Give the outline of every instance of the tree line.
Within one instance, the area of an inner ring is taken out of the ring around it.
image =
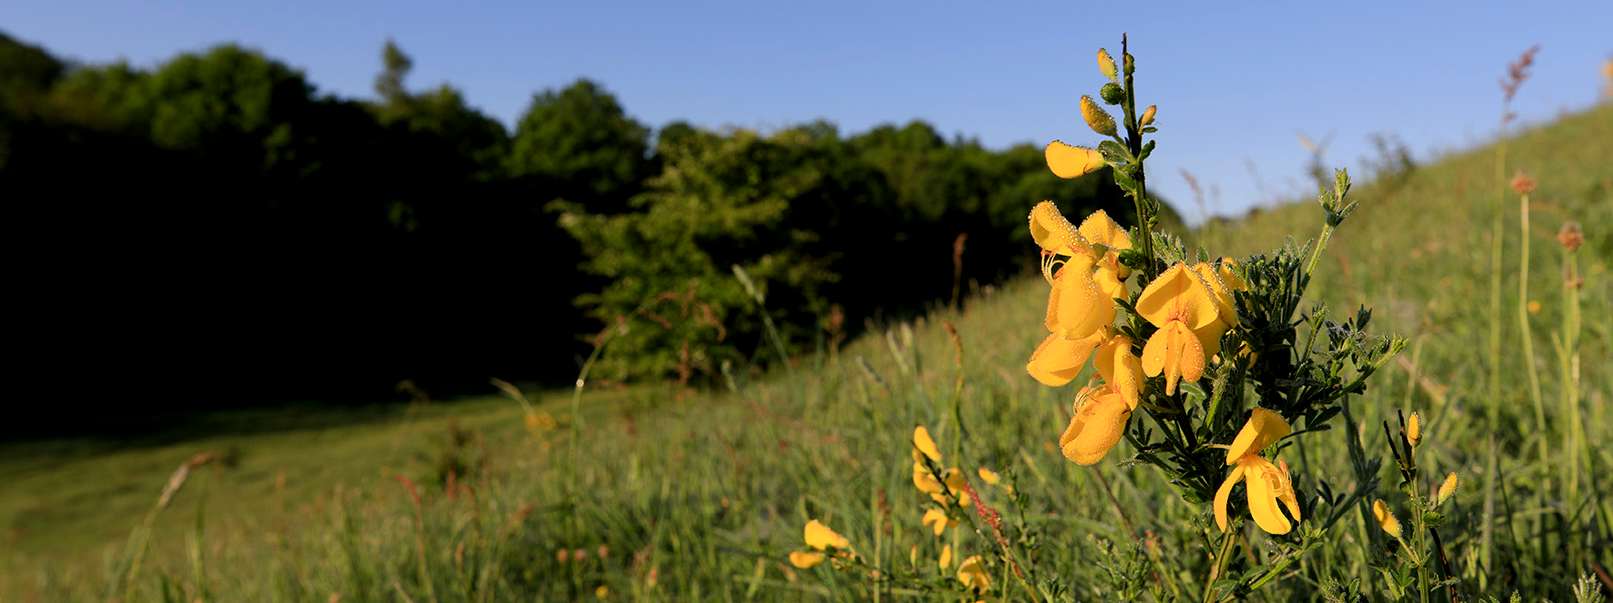
[[[124,64],[76,64],[0,33],[0,183],[13,267],[13,349],[22,353],[14,405],[30,411],[114,424],[158,411],[286,400],[346,401],[398,398],[397,387],[438,396],[484,391],[489,377],[568,384],[594,345],[609,338],[596,374],[609,382],[672,378],[696,385],[777,360],[763,323],[771,319],[790,355],[830,346],[871,320],[910,314],[1027,270],[1026,208],[1039,199],[1056,199],[1073,215],[1103,207],[1119,218],[1127,206],[1106,174],[1067,182],[1046,173],[1039,148],[1026,144],[996,151],[918,121],[846,135],[824,120],[767,132],[675,122],[653,128],[632,118],[609,92],[591,80],[537,93],[512,129],[475,109],[449,84],[423,90],[409,87],[410,58],[390,41],[383,49],[372,99],[323,94],[300,71],[258,51],[227,43],[143,69]]]

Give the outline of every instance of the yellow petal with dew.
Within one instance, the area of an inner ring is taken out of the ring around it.
[[[1142,359],[1142,367],[1148,376],[1164,375],[1166,382],[1165,395],[1174,395],[1178,381],[1182,379],[1195,382],[1202,378],[1206,360],[1203,347],[1197,336],[1180,321],[1171,321],[1154,333],[1145,345]]]
[[[1140,389],[1144,379],[1141,361],[1132,351],[1132,341],[1123,335],[1117,335],[1110,338],[1100,347],[1094,363],[1101,377],[1117,391],[1126,401],[1129,407],[1134,410],[1140,404]]]
[[[1113,322],[1117,310],[1112,297],[1103,292],[1093,278],[1089,263],[1073,261],[1062,266],[1055,275],[1048,301],[1048,310],[1043,324],[1050,332],[1072,339],[1086,337]]]
[[[1083,95],[1080,101],[1080,110],[1084,122],[1095,132],[1104,136],[1115,136],[1117,132],[1116,122],[1096,101],[1089,96]]]
[[[1236,326],[1238,321],[1236,312],[1235,301],[1229,289],[1221,279],[1214,266],[1208,263],[1201,262],[1193,265],[1193,270],[1210,290],[1212,299],[1215,304],[1217,312],[1217,323],[1227,328]]]
[[[810,569],[821,563],[825,558],[825,554],[821,552],[798,551],[794,551],[789,554],[789,562],[795,567],[801,569]]]
[[[913,437],[913,445],[917,450],[932,461],[939,463],[942,458],[941,454],[933,439],[931,437],[926,427],[919,425],[914,428]]]
[[[1067,339],[1056,333],[1050,335],[1036,348],[1027,364],[1027,372],[1039,382],[1050,387],[1060,387],[1070,382],[1077,376],[1091,354],[1107,334],[1102,328],[1090,335],[1079,339]]]
[[[1217,309],[1212,294],[1196,273],[1179,262],[1168,269],[1147,286],[1139,297],[1136,306],[1139,314],[1157,327],[1163,328],[1165,324],[1174,320],[1183,322],[1191,329],[1199,329],[1217,321]]]
[[[1097,54],[1097,62],[1101,74],[1111,81],[1117,81],[1118,75],[1116,64],[1114,60],[1107,50],[1100,48]]]
[[[1459,485],[1459,480],[1458,475],[1454,472],[1450,472],[1445,478],[1438,488],[1435,496],[1436,505],[1442,504],[1454,495]]]
[[[1252,410],[1249,418],[1241,429],[1228,449],[1226,463],[1230,465],[1235,463],[1244,456],[1258,455],[1264,449],[1292,432],[1291,426],[1277,413],[1264,408],[1257,407]]]
[[[1088,215],[1078,228],[1078,232],[1090,243],[1106,246],[1111,251],[1118,251],[1131,249],[1131,243],[1128,232],[1103,211],[1099,209]]]
[[[1066,458],[1081,465],[1092,465],[1100,461],[1122,439],[1131,410],[1122,396],[1106,386],[1102,388],[1084,388],[1078,395],[1072,419],[1059,440],[1061,451]]]
[[[1373,504],[1373,510],[1374,516],[1383,531],[1393,537],[1399,539],[1402,533],[1400,523],[1388,506],[1382,499],[1376,499]]]
[[[1071,179],[1093,173],[1106,166],[1106,164],[1101,154],[1093,149],[1069,145],[1058,140],[1054,140],[1045,147],[1044,152],[1047,165],[1058,178]]]

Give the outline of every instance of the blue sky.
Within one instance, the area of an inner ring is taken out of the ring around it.
[[[12,0],[0,4],[0,30],[86,63],[122,59],[148,67],[178,53],[232,40],[259,49],[305,71],[323,92],[368,97],[384,39],[393,38],[416,60],[411,86],[421,88],[447,82],[461,89],[474,105],[511,124],[536,92],[586,75],[607,85],[635,117],[655,127],[678,118],[704,125],[771,128],[823,117],[852,133],[880,123],[925,119],[946,133],[976,137],[991,147],[1057,139],[1096,142],[1079,122],[1076,99],[1101,85],[1092,57],[1097,46],[1117,47],[1121,30],[1131,32],[1141,102],[1159,104],[1160,144],[1152,160],[1150,184],[1193,216],[1184,168],[1211,190],[1212,212],[1228,214],[1303,191],[1301,131],[1318,140],[1330,134],[1329,162],[1354,167],[1369,153],[1368,134],[1395,133],[1421,156],[1481,143],[1494,133],[1500,107],[1497,79],[1508,62],[1533,43],[1543,45],[1533,76],[1514,104],[1523,121],[1538,121],[1594,103],[1600,88],[1599,65],[1613,55],[1613,2],[1184,3],[1012,2],[524,2],[436,3],[407,1],[153,2],[59,2]]]

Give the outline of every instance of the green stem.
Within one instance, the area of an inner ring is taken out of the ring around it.
[[[1221,545],[1205,583],[1202,601],[1206,603],[1210,603],[1215,600],[1213,584],[1220,576],[1229,558],[1235,542],[1234,531],[1228,530],[1223,536]]]
[[[1528,287],[1530,248],[1529,233],[1529,194],[1521,194],[1520,199],[1519,277],[1517,314],[1520,331],[1521,354],[1528,378],[1529,392],[1535,416],[1538,448],[1543,476],[1542,486],[1537,492],[1537,498],[1544,509],[1545,493],[1551,490],[1550,461],[1547,439],[1548,430],[1532,344],[1532,336],[1528,310]]]
[[[1127,145],[1133,157],[1138,157],[1136,164],[1136,174],[1132,177],[1137,186],[1131,193],[1137,220],[1138,230],[1141,240],[1141,250],[1146,260],[1143,271],[1146,281],[1150,282],[1157,276],[1151,226],[1151,216],[1148,210],[1144,165],[1140,156],[1143,143],[1141,128],[1137,120],[1135,108],[1135,92],[1133,76],[1133,59],[1129,53],[1127,36],[1123,35],[1122,42],[1122,63],[1124,94],[1124,117],[1127,134]]]
[[[1490,435],[1489,453],[1486,464],[1484,509],[1485,520],[1481,527],[1481,564],[1488,571],[1480,573],[1479,586],[1481,590],[1487,587],[1487,572],[1492,571],[1493,531],[1497,468],[1497,447],[1494,440],[1501,428],[1500,414],[1501,400],[1502,288],[1502,262],[1504,231],[1505,175],[1507,143],[1504,129],[1496,150],[1496,182],[1503,185],[1493,216],[1491,239],[1489,339],[1488,353],[1488,384],[1489,402],[1487,406]]]

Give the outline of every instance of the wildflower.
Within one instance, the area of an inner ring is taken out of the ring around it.
[[[1130,409],[1134,410],[1140,404],[1140,389],[1144,379],[1141,361],[1132,351],[1132,339],[1122,335],[1115,335],[1101,345],[1094,363],[1101,377],[1123,397]]]
[[[1116,124],[1113,118],[1095,101],[1090,96],[1082,95],[1080,102],[1080,109],[1083,119],[1088,126],[1097,133],[1106,136],[1115,136],[1117,132]]]
[[[1409,444],[1413,447],[1417,446],[1421,438],[1420,413],[1414,412],[1407,418],[1405,430],[1405,435]]]
[[[1044,154],[1046,162],[1052,172],[1059,178],[1068,179],[1077,178],[1096,171],[1106,165],[1102,155],[1094,149],[1069,145],[1058,140],[1054,140],[1045,147]]]
[[[965,559],[960,563],[957,578],[964,586],[973,590],[977,593],[981,593],[990,589],[990,578],[978,554]]]
[[[1117,68],[1114,60],[1106,49],[1100,48],[1097,54],[1097,61],[1100,72],[1108,79],[1112,82],[1117,81]]]
[[[915,427],[913,435],[913,443],[916,449],[934,462],[940,462],[942,457],[934,441],[931,437],[926,427],[920,425]]]
[[[1120,263],[1118,257],[1120,251],[1132,249],[1132,244],[1126,230],[1109,217],[1102,209],[1095,211],[1084,219],[1078,229],[1078,233],[1094,247],[1090,251],[1096,265],[1094,279],[1106,294],[1114,298],[1126,297],[1126,293],[1123,282],[1129,275],[1129,268]],[[1102,253],[1098,255],[1098,246],[1102,247]]]
[[[601,585],[595,588],[595,594],[596,598],[602,600],[608,598],[610,593],[610,589],[605,585]]]
[[[1142,113],[1139,119],[1139,126],[1148,126],[1153,122],[1157,112],[1157,108],[1156,105],[1149,105]]]
[[[1235,466],[1216,493],[1213,505],[1216,521],[1222,532],[1229,529],[1227,506],[1232,487],[1247,477],[1246,492],[1251,515],[1262,530],[1272,534],[1285,534],[1291,530],[1291,523],[1280,511],[1277,503],[1281,500],[1296,521],[1301,519],[1297,496],[1292,486],[1287,465],[1283,461],[1276,464],[1260,456],[1261,450],[1291,433],[1291,427],[1277,413],[1261,408],[1255,408],[1250,417],[1229,447],[1226,464]]]
[[[980,467],[976,470],[978,475],[986,484],[994,486],[999,485],[1000,481],[1000,477],[999,474],[985,467]]]
[[[1061,451],[1066,458],[1078,464],[1089,465],[1097,463],[1116,445],[1123,435],[1126,423],[1133,409],[1124,396],[1111,384],[1106,384],[1101,387],[1085,387],[1078,392],[1070,422],[1058,441]]]
[[[821,563],[825,558],[825,554],[821,552],[799,551],[792,551],[789,555],[789,562],[795,567],[801,569],[810,569]]]
[[[1220,317],[1213,294],[1198,273],[1178,262],[1148,285],[1139,298],[1136,307],[1140,315],[1158,328],[1146,344],[1142,358],[1142,365],[1147,376],[1166,375],[1166,395],[1174,394],[1177,383],[1182,377],[1194,382],[1202,377],[1206,361],[1205,344],[1201,342],[1199,331],[1209,333]]]
[[[943,535],[945,529],[956,526],[958,522],[954,519],[948,517],[947,513],[940,509],[932,508],[925,512],[920,523],[930,527],[936,537]]]
[[[1382,499],[1376,499],[1373,504],[1373,513],[1380,526],[1384,532],[1397,539],[1401,537],[1401,525],[1388,506]]]
[[[1452,496],[1454,495],[1459,483],[1458,475],[1454,472],[1450,472],[1445,478],[1438,488],[1436,495],[1436,505],[1442,504]]]
[[[1520,195],[1527,195],[1533,192],[1536,187],[1536,181],[1524,172],[1520,171],[1515,174],[1509,185]]]
[[[952,550],[950,545],[944,545],[938,560],[938,565],[941,570],[945,570],[951,565],[952,555]]]
[[[1026,368],[1028,373],[1039,382],[1050,387],[1060,387],[1075,379],[1091,354],[1104,341],[1109,338],[1107,329],[1100,329],[1087,336],[1075,339],[1067,339],[1056,333],[1048,335],[1033,352]]]
[[[812,519],[806,524],[804,530],[804,540],[808,546],[819,551],[823,551],[827,548],[842,549],[850,549],[850,544],[847,539],[816,519]]]
[[[1564,222],[1557,235],[1557,239],[1560,245],[1566,250],[1570,252],[1574,252],[1583,244],[1584,238],[1582,230],[1579,224],[1573,221]]]

